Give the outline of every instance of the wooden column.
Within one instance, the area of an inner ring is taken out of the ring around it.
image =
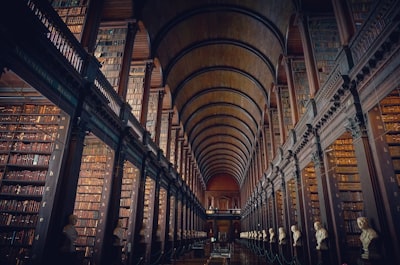
[[[89,1],[89,5],[87,11],[86,19],[82,33],[81,41],[82,47],[86,48],[88,53],[93,54],[96,48],[97,35],[100,23],[104,4],[104,0]]]
[[[332,0],[332,3],[336,20],[338,27],[341,42],[342,46],[347,46],[355,32],[355,27],[352,18],[351,10],[349,10],[349,5],[346,1],[338,0]]]
[[[118,95],[119,95],[125,100],[126,100],[127,90],[128,89],[129,75],[131,66],[133,49],[134,42],[137,31],[138,31],[138,27],[136,23],[134,23],[130,22],[129,24],[128,22],[128,29],[126,37],[125,45],[124,50],[121,66],[121,72],[120,70],[119,80]]]
[[[142,102],[142,106],[140,116],[140,123],[145,129],[146,127],[147,118],[149,102],[151,85],[151,81],[152,71],[154,66],[154,62],[147,62],[146,65],[144,81],[143,93]]]
[[[158,147],[160,143],[160,136],[162,120],[163,102],[164,94],[165,96],[165,91],[163,90],[159,92],[158,104],[157,109],[156,126],[155,139],[155,143]]]
[[[319,89],[319,81],[316,64],[314,58],[314,54],[310,38],[310,35],[306,18],[302,14],[298,14],[298,26],[300,33],[304,54],[305,63],[309,85],[310,94],[310,98],[313,98]]]
[[[298,111],[297,104],[295,89],[294,83],[292,70],[290,65],[292,60],[285,56],[284,61],[284,65],[287,78],[288,87],[289,91],[289,97],[291,109],[291,113],[293,128],[297,124],[299,117]]]
[[[276,97],[278,116],[279,127],[280,137],[280,143],[278,144],[282,145],[285,141],[286,137],[286,133],[284,128],[283,113],[281,97],[281,87],[274,85],[274,88]]]

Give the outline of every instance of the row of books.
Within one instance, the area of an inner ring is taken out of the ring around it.
[[[23,105],[2,105],[0,108],[0,113],[3,114],[58,114],[60,113],[60,109],[56,106],[52,105],[40,105],[30,104],[27,104]]]
[[[0,225],[5,226],[27,227],[35,227],[38,219],[38,215],[36,214],[22,214],[6,212],[2,212],[4,213],[0,213]]]
[[[24,195],[43,195],[44,190],[44,186],[26,185],[2,185],[0,188],[0,192],[4,194]]]
[[[25,230],[12,231],[4,232],[0,232],[0,244],[11,245],[32,245],[34,238],[35,229],[27,229]]]
[[[38,212],[40,208],[40,202],[33,200],[0,200],[0,211],[8,211],[27,212]]]

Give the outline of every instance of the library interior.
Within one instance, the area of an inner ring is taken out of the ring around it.
[[[400,258],[400,0],[174,0],[15,0],[2,2],[0,13],[0,265],[107,265],[204,264],[319,265],[399,265]]]

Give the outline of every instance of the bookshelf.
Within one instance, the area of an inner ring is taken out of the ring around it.
[[[142,65],[131,65],[130,69],[129,80],[127,90],[127,96],[126,100],[132,108],[132,114],[137,118],[135,119],[140,120],[141,113],[142,103],[144,88],[144,82],[146,67],[145,63]]]
[[[394,89],[387,97],[380,101],[381,117],[384,125],[385,135],[386,140],[388,147],[390,156],[392,160],[394,172],[398,187],[400,188],[400,92],[398,89]]]
[[[279,120],[278,111],[277,109],[271,109],[271,115],[273,127],[273,137],[275,144],[275,152],[276,154],[276,149],[282,144],[280,139],[281,137]]]
[[[366,20],[371,10],[372,6],[374,2],[373,0],[350,0],[349,2],[352,13],[353,19],[356,29],[360,29],[363,24]]]
[[[310,92],[308,84],[308,80],[307,75],[305,63],[303,59],[298,59],[294,60],[295,59],[291,60],[291,68],[293,75],[294,86],[296,87],[296,100],[298,109],[299,117],[299,118],[305,113],[307,104],[310,99]]]
[[[77,39],[80,42],[84,25],[86,20],[86,16],[89,3],[90,0],[52,0],[51,3],[53,7],[60,17],[68,27]]]
[[[321,221],[320,210],[320,205],[318,196],[318,192],[317,179],[314,164],[315,163],[311,162],[302,170],[302,177],[304,181],[303,186],[305,190],[304,194],[306,207],[305,208],[307,212],[307,219],[308,223],[312,225],[316,221]]]
[[[157,116],[158,109],[159,93],[158,91],[151,91],[150,94],[149,98],[148,111],[146,123],[146,130],[150,132],[151,138],[155,141],[156,128]]]
[[[175,226],[175,206],[176,199],[175,196],[171,196],[170,199],[169,219],[169,230],[168,239],[169,241],[173,241],[174,240]]]
[[[159,240],[163,242],[165,241],[164,234],[165,236],[166,213],[167,199],[167,192],[165,188],[161,188],[160,190],[159,197],[159,206],[158,219],[157,236],[157,240]]]
[[[155,181],[151,178],[147,176],[146,178],[145,185],[145,195],[144,199],[143,216],[143,223],[145,230],[145,242],[150,244],[151,240],[153,221],[154,206],[155,186]]]
[[[135,202],[137,202],[138,189],[138,185],[140,177],[140,173],[138,168],[134,166],[131,162],[125,160],[124,165],[121,190],[119,218],[122,222],[122,226],[126,232],[123,239],[122,260],[123,262],[127,261],[128,257],[128,251],[130,247],[128,240],[132,235],[132,229],[134,220],[136,213]]]
[[[288,218],[290,219],[290,224],[296,224],[298,223],[297,208],[297,203],[296,182],[294,178],[293,178],[288,181],[287,182],[288,203],[289,210],[289,214]]]
[[[284,126],[286,134],[292,129],[293,129],[293,124],[292,119],[290,102],[289,93],[289,89],[286,87],[281,87],[281,92],[280,97],[282,105],[283,118]]]
[[[341,243],[344,245],[345,256],[351,260],[356,260],[359,255],[358,252],[361,246],[359,238],[360,231],[357,224],[357,218],[363,215],[363,210],[364,206],[360,180],[352,137],[349,133],[346,133],[332,143],[328,148],[329,169],[332,173],[332,182],[335,188],[334,189],[336,194],[334,194],[335,200],[334,202],[337,206],[337,211],[338,225],[343,231]]]
[[[282,190],[277,190],[276,193],[276,197],[277,215],[277,225],[276,227],[284,226],[284,203],[283,194]]]
[[[39,216],[46,213],[41,213],[43,197],[46,188],[52,188],[56,174],[49,175],[50,157],[56,155],[54,147],[63,145],[61,138],[65,135],[64,131],[66,127],[64,123],[66,116],[62,114],[59,108],[51,104],[46,100],[31,100],[29,104],[22,101],[11,103],[8,99],[7,103],[0,102],[0,257],[0,261],[10,264],[25,264],[25,259],[31,258],[31,250],[34,243],[35,233],[39,225]]]
[[[274,217],[273,211],[274,207],[273,206],[273,198],[271,195],[268,199],[267,204],[267,212],[268,210],[267,219],[267,225],[268,225],[267,229],[268,229],[274,226],[273,215]]]
[[[103,237],[99,232],[104,230],[103,225],[105,224],[106,212],[106,207],[109,196],[112,168],[114,156],[114,151],[109,148],[106,144],[93,135],[88,135],[85,139],[77,188],[74,209],[74,214],[78,216],[78,221],[75,228],[78,232],[78,238],[76,242],[77,251],[81,251],[85,253],[85,262],[91,264],[98,246],[95,244],[100,243]]]
[[[160,134],[160,138],[159,145],[164,154],[165,155],[166,155],[167,149],[168,137],[169,119],[169,112],[163,112],[161,117]]]
[[[313,18],[308,20],[309,29],[314,52],[315,59],[319,77],[320,86],[322,87],[326,81],[334,66],[336,57],[341,47],[339,35],[337,26],[336,21],[334,17],[325,17],[323,18]]]
[[[104,25],[100,26],[97,37],[97,41],[96,48],[94,54],[95,56],[102,65],[100,69],[111,85],[118,93],[120,74],[125,46],[126,38],[128,29],[126,23],[122,23],[122,25],[110,25],[108,26]]]

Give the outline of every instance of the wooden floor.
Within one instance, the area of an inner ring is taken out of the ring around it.
[[[186,253],[178,259],[171,262],[174,265],[269,265],[266,261],[256,255],[247,248],[239,244],[232,244],[231,258],[230,260],[221,258],[211,258],[210,253],[213,246],[209,243],[205,245],[204,251],[204,255],[200,255],[192,250]]]

